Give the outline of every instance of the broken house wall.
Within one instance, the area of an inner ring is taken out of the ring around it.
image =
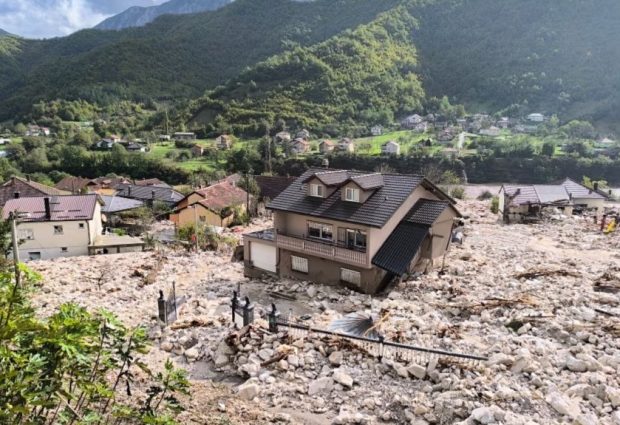
[[[604,211],[605,205],[605,199],[596,199],[578,198],[574,198],[572,203],[576,206],[582,205],[589,209],[597,210],[596,211],[598,215],[602,215]]]

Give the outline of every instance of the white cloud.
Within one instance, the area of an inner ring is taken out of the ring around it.
[[[148,5],[159,4],[163,0],[129,0],[119,1],[97,0],[0,0],[0,28],[14,34],[29,38],[44,38],[67,35],[80,29],[92,27],[106,18],[127,8],[134,5]]]

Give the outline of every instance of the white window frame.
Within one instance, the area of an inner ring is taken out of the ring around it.
[[[357,285],[361,285],[361,273],[357,271],[344,268],[340,268],[340,277],[342,281],[353,284]]]
[[[345,199],[346,201],[355,202],[360,202],[360,190],[356,188],[352,188],[348,187],[346,188],[345,189]]]
[[[308,237],[313,239],[331,242],[333,242],[334,234],[333,232],[335,227],[330,224],[321,223],[312,221],[307,221],[307,227]],[[319,227],[320,231],[320,236],[314,236],[310,235],[310,226],[315,226]],[[329,228],[330,237],[325,237],[324,234],[325,228]]]
[[[314,197],[318,197],[323,198],[324,196],[324,190],[323,185],[319,184],[310,184],[310,195]]]
[[[349,243],[349,235],[352,234],[353,236],[353,247],[355,248],[362,249],[366,250],[367,248],[368,241],[367,236],[367,232],[365,231],[360,230],[356,229],[346,229],[345,236],[346,234],[346,240],[345,242],[348,247]],[[363,245],[357,242],[360,235],[363,235],[365,240],[365,244]]]
[[[293,271],[304,273],[308,273],[308,259],[306,258],[291,255],[291,267]]]

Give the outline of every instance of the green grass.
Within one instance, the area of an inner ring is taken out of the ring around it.
[[[416,145],[421,141],[433,136],[429,133],[417,133],[407,130],[402,130],[379,135],[381,136],[375,136],[357,139],[354,141],[357,153],[371,155],[379,155],[381,152],[381,146],[388,141],[393,140],[400,144],[401,148],[401,154],[407,154],[412,146]],[[364,149],[364,147],[370,145],[370,149]]]

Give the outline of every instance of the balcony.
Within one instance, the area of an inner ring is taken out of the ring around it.
[[[276,236],[276,242],[278,247],[292,251],[334,260],[340,262],[360,267],[369,267],[369,262],[368,257],[366,252],[345,248],[332,243],[315,240],[306,238],[289,236],[278,233]]]

